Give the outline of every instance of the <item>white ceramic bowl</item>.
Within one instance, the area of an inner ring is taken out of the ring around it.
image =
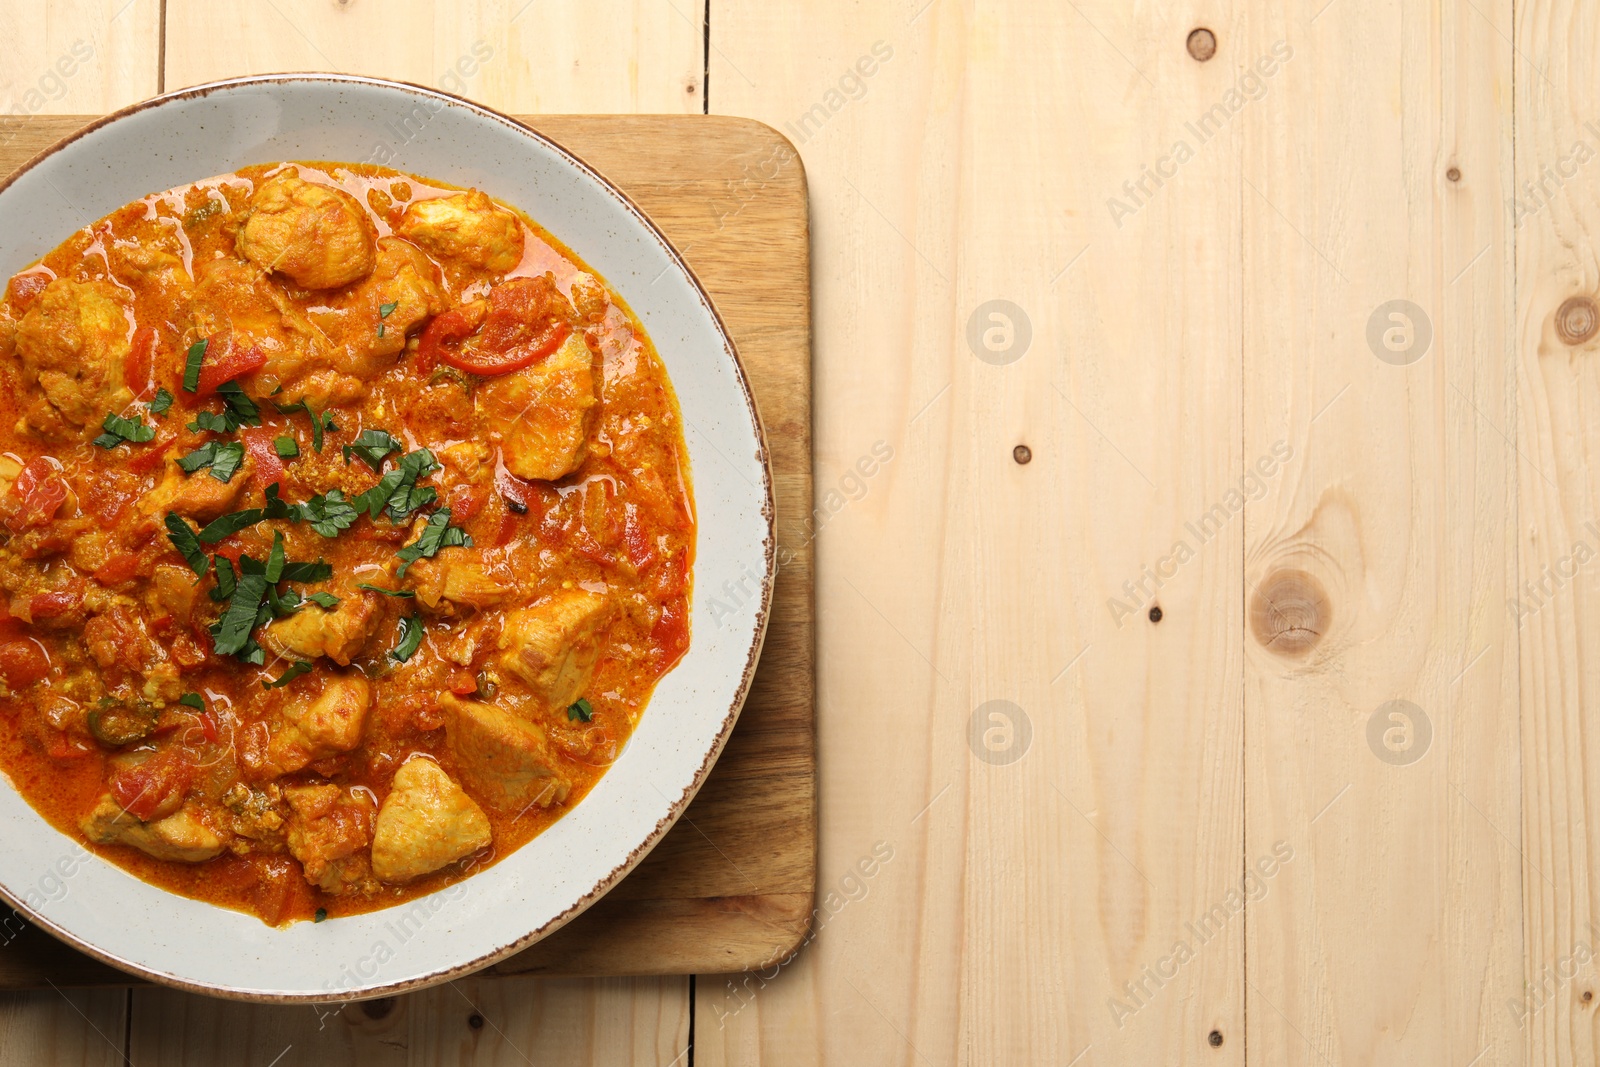
[[[393,993],[456,977],[501,959],[565,924],[614,886],[665,834],[704,780],[736,721],[762,645],[775,570],[771,480],[758,416],[737,356],[712,304],[684,262],[640,210],[583,162],[536,132],[482,107],[422,87],[333,75],[277,75],[216,83],[160,97],[113,114],[39,156],[0,189],[0,278],[9,277],[82,226],[139,197],[247,165],[291,159],[376,162],[462,186],[474,185],[526,211],[595,268],[634,310],[658,348],[682,405],[697,511],[696,589],[715,590],[760,579],[760,594],[741,612],[713,620],[702,596],[693,601],[691,646],[678,666],[662,680],[624,753],[580,804],[521,850],[456,885],[405,905],[353,917],[274,930],[253,917],[168,893],[100,860],[45,823],[6,780],[0,789],[0,893],[32,920],[99,959],[158,982],[241,999],[337,1001]]]

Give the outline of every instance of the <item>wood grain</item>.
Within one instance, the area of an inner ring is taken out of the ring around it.
[[[808,928],[815,874],[815,796],[811,550],[805,533],[810,511],[808,240],[804,175],[786,142],[771,130],[747,120],[708,117],[588,118],[545,116],[527,120],[601,169],[643,207],[685,254],[712,296],[740,351],[769,436],[778,502],[779,542],[785,546],[767,642],[747,706],[717,767],[682,820],[631,876],[589,914],[492,971],[498,974],[673,974],[755,968],[791,952]],[[31,936],[0,956],[0,988],[35,987],[70,972],[74,981],[123,980],[47,939]],[[82,118],[29,119],[14,143],[16,156],[0,155],[3,170],[83,123]]]
[[[1298,13],[1257,13],[1233,57],[1243,63],[1274,50],[1289,56],[1266,94],[1245,113],[1245,457],[1253,459],[1281,442],[1294,453],[1245,516],[1246,597],[1298,602],[1279,630],[1249,637],[1245,665],[1248,861],[1282,843],[1294,856],[1249,913],[1249,1055],[1262,1064],[1518,1064],[1523,1044],[1503,1001],[1518,990],[1522,964],[1515,630],[1505,605],[1517,581],[1513,546],[1516,482],[1530,475],[1507,438],[1516,413],[1511,362],[1511,243],[1502,208],[1512,184],[1511,45],[1494,24],[1508,25],[1509,3],[1442,6],[1421,19],[1414,4],[1388,1],[1330,5],[1312,25]]]
[[[1158,593],[1112,612],[1107,600],[1169,553],[1185,525],[1240,481],[1239,134],[1229,129],[1120,227],[1106,207],[1232,80],[1221,63],[1201,68],[1185,52],[1189,13],[1166,5],[1005,3],[712,5],[712,46],[750,76],[712,77],[711,109],[758,116],[796,139],[812,180],[816,262],[818,499],[847,484],[856,460],[881,439],[895,457],[819,534],[822,904],[829,919],[792,967],[697,987],[696,1064],[887,1063],[1243,1063],[1243,918],[1235,917],[1163,981],[1144,978],[1239,876],[1242,837],[1241,524],[1201,548]],[[969,320],[995,298],[1019,306],[1032,342],[1015,362],[983,347],[981,331],[1006,324],[978,315],[979,352],[968,341]],[[870,878],[858,866],[881,840],[894,852]],[[1220,33],[1234,26],[1232,3],[1206,7]],[[1011,736],[987,704],[1012,701]],[[1027,466],[1012,458],[1019,441],[1032,450]]]
[[[1516,546],[1521,558],[1516,611],[1521,643],[1523,915],[1526,956],[1521,982],[1499,999],[1507,1018],[1518,1017],[1530,1065],[1592,1064],[1600,1053],[1596,1006],[1600,988],[1593,957],[1600,945],[1600,877],[1600,813],[1596,804],[1600,748],[1596,726],[1600,594],[1595,560],[1600,544],[1600,459],[1595,448],[1596,411],[1600,411],[1599,343],[1586,337],[1600,287],[1600,169],[1594,165],[1600,142],[1593,92],[1600,28],[1593,5],[1562,0],[1519,2],[1513,35],[1516,46],[1516,187],[1503,206],[1516,246],[1516,441],[1521,455]]]

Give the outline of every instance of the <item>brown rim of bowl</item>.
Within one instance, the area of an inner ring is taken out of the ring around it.
[[[88,134],[121,119],[170,102],[208,96],[217,91],[241,86],[315,82],[384,87],[435,98],[466,108],[539,142],[582,169],[638,220],[689,280],[716,325],[735,367],[739,386],[756,435],[762,475],[765,567],[755,633],[738,689],[714,742],[688,786],[642,842],[625,859],[566,910],[543,925],[501,947],[473,959],[415,978],[329,995],[259,992],[196,983],[125,960],[78,938],[0,888],[0,898],[61,941],[113,967],[157,983],[189,992],[255,1003],[321,1003],[350,1002],[416,991],[471,974],[510,956],[561,928],[607,894],[658,844],[696,795],[726,744],[750,690],[768,626],[776,572],[775,510],[770,460],[765,431],[738,350],[715,305],[695,272],[642,208],[584,159],[535,129],[491,108],[440,90],[396,80],[323,72],[286,72],[220,80],[161,94],[105,115],[41,151],[0,182],[0,195],[25,173]]]

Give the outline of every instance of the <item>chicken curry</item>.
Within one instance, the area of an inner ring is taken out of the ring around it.
[[[545,230],[487,195],[370,165],[297,163],[253,167],[140,199],[87,226],[7,284],[0,307],[0,608],[0,768],[47,821],[144,880],[279,924],[372,910],[441,888],[523,845],[579,800],[619,754],[657,682],[686,651],[694,522],[681,422],[668,378],[645,333],[618,296]]]

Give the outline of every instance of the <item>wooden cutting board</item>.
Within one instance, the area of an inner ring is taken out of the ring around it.
[[[799,156],[775,130],[753,121],[718,116],[526,116],[524,120],[586,160],[634,199],[681,251],[716,303],[749,375],[767,434],[776,491],[780,569],[768,634],[753,689],[726,750],[684,817],[630,876],[590,910],[545,940],[488,970],[492,974],[595,976],[737,972],[767,967],[796,948],[810,927],[816,872],[816,847],[809,235],[806,184]],[[17,916],[0,923],[0,989],[129,983],[137,980],[72,950]],[[8,174],[50,144],[86,124],[88,117],[0,118],[0,174]]]

